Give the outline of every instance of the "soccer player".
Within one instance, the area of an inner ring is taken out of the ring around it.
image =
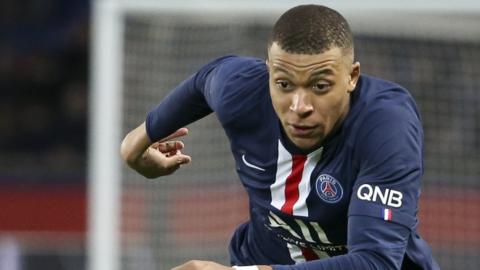
[[[122,156],[129,166],[146,177],[153,178],[170,174],[191,160],[181,152],[184,143],[171,139],[188,134],[188,130],[182,127],[215,111],[230,141],[239,176],[249,196],[250,220],[236,229],[229,248],[232,266],[239,269],[282,270],[439,269],[427,244],[416,232],[418,221],[416,217],[422,172],[423,133],[416,105],[408,91],[396,84],[360,73],[360,64],[354,60],[354,47],[352,34],[348,22],[337,12],[324,6],[304,5],[290,9],[279,18],[274,27],[268,46],[268,60],[245,57],[227,56],[212,61],[178,86],[148,114],[146,121],[126,136],[121,147]],[[232,268],[214,262],[193,260],[173,269],[178,270],[223,270]]]

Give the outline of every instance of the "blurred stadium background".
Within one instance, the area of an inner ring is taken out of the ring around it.
[[[225,136],[213,115],[191,126],[191,133],[185,142],[194,162],[176,174],[159,181],[146,181],[120,165],[118,154],[119,139],[129,130],[145,119],[146,113],[174,86],[210,59],[229,53],[265,57],[265,43],[271,26],[277,15],[299,1],[277,1],[268,9],[259,9],[253,1],[222,3],[183,1],[99,1],[76,0],[24,1],[2,0],[0,7],[0,269],[11,270],[47,269],[52,270],[95,269],[103,258],[118,256],[117,269],[166,269],[193,258],[228,262],[226,249],[232,229],[247,218],[246,198],[237,178]],[[311,1],[332,6],[344,14],[350,22],[356,35],[357,58],[361,63],[363,72],[395,81],[407,87],[415,97],[422,115],[425,131],[425,171],[420,209],[420,232],[430,243],[442,269],[480,269],[480,92],[480,7],[475,1],[423,1],[422,5],[409,0],[398,4],[379,1],[364,1],[353,6],[345,1]],[[220,6],[231,5],[231,12],[222,12]],[[87,152],[87,133],[89,131],[91,149]],[[92,86],[88,103],[89,73]],[[105,118],[115,121],[99,126]],[[94,232],[87,236],[88,223]],[[87,263],[87,253],[95,258]],[[102,104],[110,94],[115,97]],[[98,144],[107,135],[106,144]],[[88,157],[90,168],[87,175]]]
[[[1,0],[0,5],[0,270],[37,269],[85,269],[86,196],[86,155],[88,76],[88,42],[90,3],[84,0],[31,0],[27,1]]]

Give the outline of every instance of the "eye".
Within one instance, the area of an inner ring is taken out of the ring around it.
[[[327,92],[331,88],[332,84],[328,82],[318,82],[314,84],[313,85],[312,87],[314,91],[321,93]]]
[[[278,89],[285,91],[288,91],[293,89],[293,85],[288,81],[286,80],[277,80],[275,83]]]

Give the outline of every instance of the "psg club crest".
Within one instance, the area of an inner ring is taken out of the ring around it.
[[[342,198],[343,194],[343,190],[341,185],[338,180],[337,180],[333,177],[327,174],[322,174],[317,178],[316,183],[316,190],[319,197],[324,201],[328,203],[337,203]]]

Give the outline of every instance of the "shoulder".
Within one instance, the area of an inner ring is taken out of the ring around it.
[[[355,101],[358,101],[360,107],[368,105],[369,108],[380,109],[389,105],[396,105],[414,108],[416,108],[416,106],[412,96],[406,88],[396,83],[389,81],[365,75],[362,75],[359,82],[359,86],[354,96]]]
[[[423,141],[423,131],[420,116],[413,98],[407,89],[395,83],[368,76],[362,76],[352,102],[351,112],[346,120],[349,124],[345,125],[349,128],[349,140],[359,158],[363,159],[367,156],[372,160],[372,156],[376,156],[385,158],[389,155],[395,153],[403,155],[417,155],[421,152]]]
[[[417,107],[413,98],[407,89],[398,84],[370,76],[362,75],[359,81],[359,84],[352,97],[351,118],[356,118],[354,122],[359,132],[371,130],[379,125],[392,127],[399,126],[409,123],[418,126],[420,125],[420,116]]]
[[[233,55],[228,55],[213,60],[201,68],[196,75],[196,82],[197,88],[208,88],[214,94],[222,93],[226,88],[239,87],[248,87],[254,85],[258,85],[259,80],[260,82],[268,79],[268,73],[264,61],[258,58],[237,56]]]
[[[264,60],[260,58],[236,56],[230,55],[212,61],[207,67],[208,75],[205,77],[203,86],[205,95],[210,105],[217,115],[222,123],[227,123],[245,112],[249,112],[254,108],[258,108],[259,104],[264,104],[268,96],[268,71]]]
[[[210,73],[214,72],[213,76],[214,75],[221,75],[221,78],[231,78],[236,75],[250,75],[261,74],[267,71],[263,60],[258,58],[232,55],[227,55],[212,60],[203,67],[199,72],[202,75],[213,75]]]

